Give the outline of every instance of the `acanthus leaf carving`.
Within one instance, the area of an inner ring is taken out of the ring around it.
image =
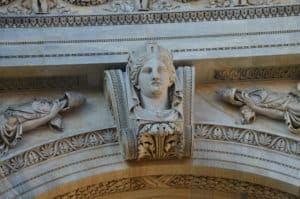
[[[41,157],[39,153],[33,150],[31,151],[25,152],[24,156],[25,156],[24,160],[25,159],[24,163],[25,165],[23,166],[27,166],[35,164],[41,161]]]
[[[150,124],[145,124],[139,132],[138,143],[139,141],[138,152],[139,156],[137,157],[140,159],[160,159],[181,158],[183,155],[183,142],[182,129],[180,129],[180,124],[179,126],[174,123],[154,123]]]
[[[138,13],[105,14],[98,13],[86,15],[82,15],[70,16],[66,15],[56,16],[43,16],[39,15],[22,18],[17,16],[6,16],[0,18],[0,27],[3,28],[54,27],[78,27],[95,25],[99,26],[116,25],[123,25],[149,23],[153,24],[168,23],[200,22],[202,21],[233,20],[238,20],[248,18],[252,19],[270,17],[299,16],[300,5],[296,4],[290,4],[288,5],[256,6],[251,8],[243,7],[234,7],[229,9],[219,10],[219,8],[202,10],[187,10],[167,12],[150,12],[146,13],[142,12]],[[84,54],[84,56],[88,56],[111,55],[119,54],[123,55],[129,53],[124,51],[118,51],[120,52],[91,53],[89,52]],[[257,48],[261,48],[270,47],[274,48],[274,44],[271,45],[267,44],[266,45],[248,46],[233,46],[232,49]],[[190,49],[183,48],[185,49],[177,49],[172,52],[199,51],[208,50],[210,51],[215,49],[213,48],[194,48]],[[5,55],[0,57],[8,59],[17,58],[32,57],[32,55]],[[279,47],[288,46],[297,46],[300,44],[296,42],[292,43],[280,43],[275,45]],[[39,54],[34,57],[53,57],[62,56],[62,54]],[[15,15],[4,10],[8,7],[4,6],[0,11],[0,15]],[[82,56],[83,54],[65,53],[63,57],[78,56]],[[224,47],[220,47],[216,50],[228,50]],[[53,12],[55,15],[55,8]],[[73,10],[69,13],[72,14]]]
[[[42,145],[27,151],[21,154],[19,154],[8,159],[2,161],[0,165],[0,176],[3,178],[26,167],[45,161],[53,157],[55,157],[75,151],[87,148],[89,148],[106,144],[116,143],[118,140],[117,135],[114,129],[105,129],[103,130],[98,130],[92,131],[69,137]],[[98,140],[92,140],[92,143],[90,143],[91,139],[90,138],[91,136]]]
[[[246,129],[235,127],[230,127],[217,125],[203,124],[196,124],[195,127],[195,135],[194,135],[196,139],[201,138],[201,139],[218,140],[229,141],[244,144],[263,147],[285,153],[299,156],[300,154],[299,150],[300,142],[290,139],[282,137],[269,134],[269,133]]]

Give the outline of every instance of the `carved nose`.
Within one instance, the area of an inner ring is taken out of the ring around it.
[[[155,79],[159,79],[159,74],[155,69],[152,73],[152,78]]]
[[[157,76],[153,76],[152,79],[155,80],[159,80],[159,77]]]

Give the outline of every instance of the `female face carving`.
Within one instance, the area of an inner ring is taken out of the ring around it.
[[[168,71],[168,67],[159,57],[153,56],[152,55],[151,59],[147,60],[144,64],[140,71],[138,79],[138,83],[140,90],[141,94],[150,98],[157,98],[164,94],[167,94],[168,90],[168,88],[173,84],[170,80],[170,72]]]

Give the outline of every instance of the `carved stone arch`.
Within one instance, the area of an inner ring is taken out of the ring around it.
[[[174,160],[171,163],[162,163],[159,165],[146,165],[132,164],[133,168],[120,165],[123,169],[113,171],[105,173],[95,173],[91,176],[76,180],[47,191],[37,196],[36,198],[52,197],[57,199],[66,198],[128,198],[132,199],[151,198],[208,198],[240,198],[244,197],[251,198],[268,198],[272,199],[283,198],[297,198],[297,196],[286,191],[289,185],[273,179],[251,174],[246,172],[235,171],[230,169],[222,169],[215,167],[192,166],[189,160],[183,165]]]
[[[145,161],[127,162],[123,160],[119,143],[116,142],[116,129],[105,129],[86,132],[42,145],[27,151],[17,156],[11,157],[1,165],[1,187],[0,196],[4,198],[13,198],[17,197],[28,198],[53,198],[72,197],[95,198],[99,197],[110,198],[123,196],[132,199],[142,193],[143,197],[164,198],[173,198],[178,195],[182,198],[192,196],[197,198],[198,194],[206,194],[207,198],[213,194],[223,198],[224,194],[231,198],[240,198],[244,196],[251,198],[297,198],[299,194],[299,164],[300,160],[298,156],[287,151],[280,151],[275,148],[255,145],[251,142],[238,141],[222,139],[218,135],[221,130],[223,135],[228,135],[229,127],[211,126],[203,124],[202,128],[206,128],[205,132],[211,132],[211,137],[200,133],[198,128],[195,132],[193,154],[190,159],[159,161]],[[34,157],[28,154],[42,155],[35,161],[27,161],[23,159]],[[245,129],[235,129],[235,133],[245,134]],[[63,149],[60,143],[69,143]],[[251,132],[259,135],[259,132]]]

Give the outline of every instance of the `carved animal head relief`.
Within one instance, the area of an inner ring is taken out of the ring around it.
[[[193,76],[194,72],[192,67],[181,67],[175,70],[171,53],[166,49],[160,46],[155,42],[148,42],[143,46],[130,53],[125,73],[117,70],[106,71],[106,94],[111,105],[114,117],[118,126],[120,142],[123,147],[124,159],[160,159],[179,158],[190,155],[190,150],[183,151],[192,143],[183,139],[183,134],[189,134],[186,138],[191,138],[191,108],[193,92],[194,92]]]

